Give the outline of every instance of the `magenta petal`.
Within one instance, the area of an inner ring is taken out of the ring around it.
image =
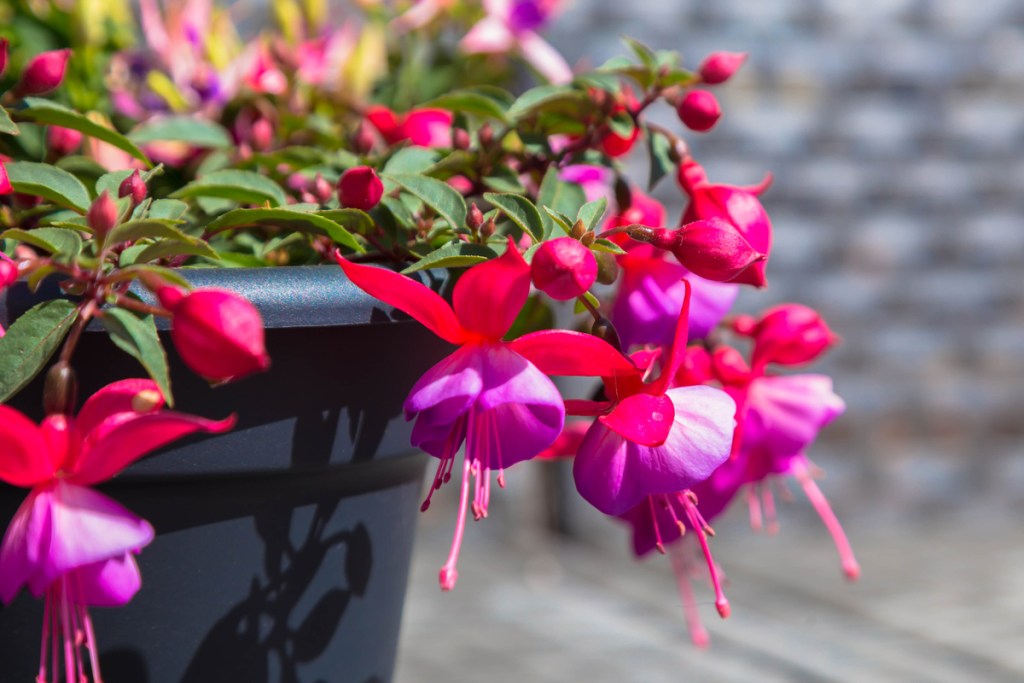
[[[468,332],[474,333],[489,341],[498,341],[506,334],[525,303],[530,289],[530,269],[512,241],[509,237],[506,252],[499,257],[473,266],[460,278],[453,291],[453,307],[459,323]]]
[[[743,451],[753,453],[770,461],[764,464],[770,473],[787,471],[793,457],[798,456],[813,442],[822,428],[845,411],[845,403],[833,391],[831,377],[815,374],[801,374],[786,376],[771,376],[758,378],[750,384],[746,404],[747,410],[741,447]]]
[[[71,572],[69,583],[77,589],[81,604],[93,606],[110,607],[120,606],[128,603],[141,587],[141,574],[132,553],[125,553],[121,556],[84,566]]]
[[[137,412],[133,404],[134,399],[143,391],[154,392],[159,397],[159,401],[153,404],[150,410],[155,410],[163,407],[163,397],[156,383],[148,379],[126,379],[105,386],[89,397],[77,415],[75,424],[81,434],[87,435],[106,418],[115,413],[130,412]]]
[[[148,523],[109,498],[90,489],[61,481],[50,486],[34,490],[19,509],[7,530],[0,553],[0,597],[8,603],[25,583],[38,598],[57,577],[72,570],[138,550],[148,544],[153,538],[153,529]]]
[[[673,426],[674,408],[671,400],[665,395],[636,394],[623,399],[609,414],[600,416],[598,420],[617,433],[635,443],[646,446],[659,446],[665,442]]]
[[[468,411],[479,395],[483,387],[481,364],[485,354],[484,347],[471,345],[460,348],[427,371],[415,384],[404,404],[406,419],[416,419],[411,441],[414,445],[438,457],[442,456],[449,433],[458,419]]]
[[[602,512],[612,515],[620,515],[649,495],[673,493],[689,488],[706,479],[729,455],[734,424],[735,403],[724,392],[707,386],[673,388],[666,393],[676,409],[673,427],[664,445],[655,447],[643,446],[630,441],[597,422],[591,427],[580,446],[574,464],[574,476],[577,488],[584,498]]]
[[[183,437],[197,432],[220,433],[231,429],[235,422],[234,415],[218,422],[191,415],[167,411],[141,414],[133,412],[110,415],[85,436],[75,467],[74,474],[68,479],[79,485],[90,485],[107,480],[147,453]]]
[[[56,464],[52,462],[53,456],[41,430],[30,420],[17,410],[0,404],[0,479],[15,486],[28,487],[44,482],[52,478]]]

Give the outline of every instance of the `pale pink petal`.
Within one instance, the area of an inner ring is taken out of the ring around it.
[[[127,552],[120,556],[84,566],[69,573],[69,584],[76,588],[78,602],[91,606],[111,607],[120,606],[128,603],[141,587],[141,574],[132,553]]]
[[[0,404],[0,479],[15,486],[30,487],[52,478],[56,463],[47,443],[37,425],[17,410]]]
[[[107,480],[147,453],[185,436],[199,432],[220,433],[230,430],[235,425],[235,417],[231,416],[221,421],[215,421],[191,415],[167,411],[152,413],[119,413],[108,417],[84,438],[74,472],[68,480],[83,486],[90,485]]]
[[[503,20],[493,16],[489,16],[476,23],[459,43],[460,48],[467,53],[502,53],[510,51],[516,44],[515,36]]]
[[[28,584],[41,570],[42,561],[41,557],[45,550],[43,544],[52,536],[52,496],[49,488],[45,489],[40,488],[32,491],[21,504],[7,527],[0,550],[0,600],[8,605],[22,587]]]
[[[553,84],[559,85],[571,82],[573,78],[572,69],[558,51],[533,31],[524,31],[518,35],[521,54],[540,74]]]
[[[442,457],[445,441],[455,422],[468,411],[479,395],[483,387],[481,372],[481,359],[483,352],[480,347],[469,346],[461,348],[432,367],[415,384],[404,404],[406,419],[417,418],[413,436],[413,444],[438,457]]]

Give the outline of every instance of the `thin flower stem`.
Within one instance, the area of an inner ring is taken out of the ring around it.
[[[588,311],[594,317],[595,321],[599,321],[603,319],[603,317],[600,312],[585,296],[581,295],[576,299],[581,302]]]
[[[90,321],[95,313],[97,306],[95,300],[89,300],[80,306],[78,317],[68,335],[61,352],[60,361],[66,363],[70,363],[71,358],[83,331]]]
[[[160,317],[171,317],[171,313],[166,309],[162,307],[150,305],[138,300],[122,295],[117,298],[116,303],[117,306],[123,308],[146,314],[149,314]]]

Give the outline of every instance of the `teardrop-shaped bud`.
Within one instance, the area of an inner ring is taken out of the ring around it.
[[[712,85],[726,82],[742,65],[747,58],[747,53],[723,52],[714,52],[707,56],[698,69],[698,73],[705,84]]]
[[[671,250],[681,264],[696,275],[713,281],[726,282],[734,279],[752,265],[767,258],[764,254],[755,250],[734,225],[717,217],[705,220],[697,221],[684,225],[677,232],[677,243]],[[764,286],[765,282],[761,279],[754,282],[755,286]]]
[[[41,53],[32,58],[27,64],[15,89],[15,93],[19,96],[29,96],[45,94],[57,88],[63,81],[65,74],[68,60],[71,54],[71,50],[66,48]]]
[[[564,301],[578,297],[588,290],[594,283],[597,277],[598,267],[593,252],[578,241],[570,237],[563,237],[544,242],[534,254],[531,265],[531,275],[534,285],[553,299]]]
[[[61,157],[69,155],[79,147],[82,141],[83,137],[82,133],[76,130],[57,126],[50,126],[47,131],[47,145],[51,153],[57,157]]]
[[[118,219],[118,208],[116,202],[110,197],[108,192],[104,190],[91,205],[87,213],[87,219],[90,226],[98,237],[104,236],[108,233],[116,226]]]
[[[768,309],[753,329],[750,335],[754,340],[753,361],[755,365],[770,362],[785,365],[799,365],[814,360],[839,341],[838,337],[833,333],[817,311],[801,304],[787,303]]]
[[[143,181],[138,170],[136,170],[119,184],[118,194],[119,198],[131,197],[132,203],[136,206],[144,200],[148,191],[145,181]]]
[[[383,184],[373,168],[366,166],[359,166],[347,170],[343,173],[338,182],[338,188],[339,200],[343,207],[360,209],[367,212],[378,204],[383,195]]]

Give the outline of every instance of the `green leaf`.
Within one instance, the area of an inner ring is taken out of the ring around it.
[[[348,208],[341,209],[331,209],[317,212],[318,215],[335,222],[339,224],[351,232],[362,234],[368,233],[373,230],[375,224],[370,215],[360,209]]]
[[[587,230],[590,231],[594,230],[600,222],[606,212],[608,203],[606,198],[603,197],[585,204],[581,207],[577,215],[577,220],[582,220]]]
[[[675,165],[671,158],[672,145],[666,136],[652,129],[648,129],[647,136],[650,165],[648,188],[648,192],[652,191],[659,182],[667,175],[675,171]]]
[[[485,246],[459,241],[454,241],[432,252],[401,272],[407,274],[421,270],[435,268],[445,268],[470,266],[493,258],[497,255],[495,251]]]
[[[657,78],[659,85],[664,88],[676,86],[684,86],[693,84],[698,80],[698,76],[693,72],[680,68],[669,68],[659,71]]]
[[[54,227],[41,227],[28,230],[15,228],[5,231],[0,235],[1,239],[15,239],[44,250],[59,257],[58,260],[65,263],[70,262],[81,252],[82,244],[82,238],[80,233],[73,229]]]
[[[157,199],[151,203],[148,213],[148,218],[159,220],[180,220],[188,210],[188,204],[179,200],[169,199]]]
[[[554,222],[559,227],[568,235],[571,235],[573,222],[566,216],[545,206],[544,210],[548,218]],[[551,233],[546,233],[546,239],[551,239],[553,232]]]
[[[484,193],[483,198],[496,207],[502,210],[517,226],[531,237],[535,243],[542,240],[544,233],[544,224],[540,214],[535,205],[525,197],[515,194]]]
[[[640,42],[627,36],[622,36],[621,40],[645,66],[652,68],[657,66],[657,57],[652,49]]]
[[[553,167],[548,170],[543,179],[538,194],[537,206],[551,209],[569,215],[575,215],[579,209],[586,201],[585,193],[580,185],[564,181],[559,178],[557,169]],[[545,223],[545,231],[544,238],[549,239],[553,233],[556,224],[546,211],[542,216]]]
[[[588,291],[583,294],[584,298],[596,309],[600,309],[600,302],[593,294]],[[578,315],[588,310],[586,306],[582,302],[577,299],[574,309],[574,313]]]
[[[633,134],[636,128],[634,119],[628,111],[622,111],[611,117],[608,122],[609,127],[614,134],[623,138],[630,138]]]
[[[440,157],[439,153],[431,149],[420,147],[405,147],[394,153],[385,164],[381,172],[385,174],[416,174],[421,173],[435,164]]]
[[[19,135],[20,131],[17,125],[12,120],[9,115],[7,110],[4,107],[0,106],[0,133],[14,135]]]
[[[166,354],[160,341],[153,315],[139,316],[132,312],[119,308],[110,308],[103,311],[101,321],[114,344],[138,360],[161,390],[169,407],[173,407],[168,365]]]
[[[595,240],[591,246],[591,249],[595,251],[600,251],[620,255],[628,253],[625,250],[615,243],[605,238],[600,238]]]
[[[181,269],[174,269],[152,264],[136,264],[122,269],[119,274],[119,281],[126,281],[131,280],[143,273],[151,273],[157,275],[168,282],[186,289],[190,289],[191,285],[188,281],[181,273]]]
[[[444,109],[452,112],[472,115],[487,119],[494,119],[500,121],[505,121],[505,112],[508,107],[508,103],[502,103],[486,91],[475,89],[469,89],[455,90],[428,102],[422,106]]]
[[[519,121],[541,112],[555,110],[574,111],[578,110],[580,104],[589,101],[588,96],[583,92],[567,86],[557,85],[545,85],[533,88],[522,94],[512,105],[506,113],[507,118],[512,121]]]
[[[325,235],[337,243],[344,245],[357,252],[365,252],[364,248],[342,224],[338,219],[348,220],[353,224],[362,217],[372,225],[372,221],[365,213],[358,211],[361,216],[354,214],[357,210],[349,209],[317,214],[285,209],[256,209],[234,209],[222,215],[208,224],[207,230],[210,234],[219,231],[243,226],[260,225],[271,225],[288,229]]]
[[[173,116],[151,120],[139,126],[127,135],[131,140],[138,144],[162,141],[174,141],[187,142],[191,147],[218,149],[231,147],[233,143],[228,131],[214,122],[188,116]]]
[[[425,176],[403,174],[386,176],[391,180],[420,199],[447,221],[454,230],[465,226],[467,210],[465,200],[461,194],[445,182]]]
[[[487,187],[496,192],[520,194],[526,192],[519,178],[519,174],[511,168],[506,166],[498,166],[492,170],[492,175],[484,177],[482,181]]]
[[[120,224],[108,233],[106,243],[111,245],[148,238],[159,239],[167,239],[192,244],[203,241],[181,231],[171,221],[154,219],[150,218],[130,221]]]
[[[78,316],[78,310],[74,303],[63,299],[40,303],[19,317],[8,329],[4,337],[0,338],[0,403],[6,402],[37,375],[53,354]]]
[[[152,164],[144,152],[138,148],[134,142],[117,131],[94,121],[82,114],[59,103],[41,98],[29,97],[24,99],[25,107],[16,111],[15,116],[20,120],[33,122],[39,124],[54,125],[75,130],[88,136],[110,144],[151,166]]]
[[[15,191],[31,195],[39,196],[51,202],[84,214],[91,203],[89,194],[85,187],[74,175],[48,164],[24,161],[6,163],[6,169],[11,183]]]
[[[173,198],[212,197],[237,201],[242,203],[261,204],[268,200],[274,207],[286,204],[287,198],[282,188],[272,180],[252,171],[226,169],[212,172],[193,181],[171,195]]]

